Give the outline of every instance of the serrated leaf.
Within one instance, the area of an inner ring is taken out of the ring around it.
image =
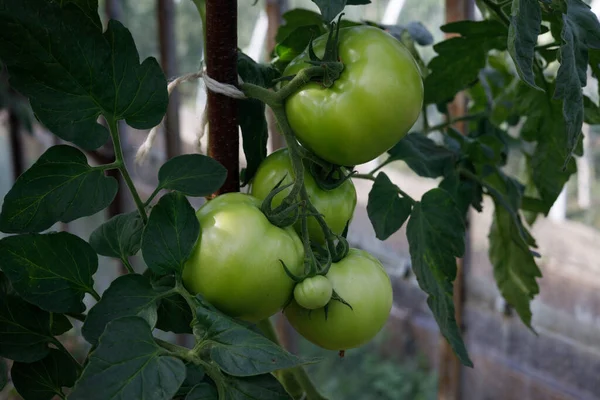
[[[189,307],[183,296],[176,294],[160,299],[158,310],[158,317],[156,325],[156,328],[168,332],[172,332],[180,334],[188,333],[192,333],[191,323],[193,318]]]
[[[141,275],[135,274],[130,274],[119,277],[111,283],[109,287],[103,294],[101,300],[92,307],[89,312],[82,328],[82,333],[86,340],[93,345],[96,345],[106,326],[110,322],[121,317],[136,316],[143,318],[152,328],[156,324],[157,318],[157,301],[161,294],[154,290],[149,279]]]
[[[561,112],[561,102],[549,100],[544,93],[522,86],[518,90],[519,105],[527,117],[526,121],[521,131],[521,136],[528,140],[537,142],[535,151],[528,157],[532,173],[532,179],[540,198],[544,203],[546,216],[571,175],[576,172],[577,168],[575,160],[571,158],[563,169],[563,167],[570,151],[566,131],[566,125]]]
[[[278,29],[276,36],[277,44],[282,42],[299,27],[312,26],[321,27],[320,33],[326,33],[326,28],[320,15],[313,11],[301,8],[295,8],[286,12],[282,16],[283,21],[284,21]]]
[[[587,78],[588,48],[600,50],[600,23],[588,5],[580,0],[566,0],[567,6],[567,13],[562,16],[563,26],[561,34],[562,43],[560,49],[560,66],[557,73],[556,81],[555,98],[563,99],[563,107],[562,111],[566,125],[569,151],[569,155],[575,148],[580,138],[583,121],[583,100],[582,87],[586,86]]]
[[[501,293],[508,303],[514,307],[525,325],[531,328],[531,318],[530,301],[540,292],[536,279],[542,275],[526,242],[515,232],[524,228],[515,226],[515,220],[505,208],[496,203],[495,213],[489,236],[490,245],[489,256],[494,268],[494,276]]]
[[[0,356],[16,361],[29,363],[40,360],[48,354],[50,349],[47,345],[55,339],[51,330],[52,315],[25,301],[19,297],[11,295],[0,298]]]
[[[483,194],[481,185],[471,180],[461,178],[461,176],[457,173],[451,173],[439,183],[439,188],[446,190],[452,197],[458,209],[465,218],[469,207],[471,206],[480,212],[483,210]]]
[[[184,400],[218,400],[218,393],[216,387],[208,383],[202,383],[193,387]]]
[[[39,232],[49,228],[57,222],[69,222],[85,216],[93,215],[107,207],[113,200],[118,190],[118,182],[112,177],[106,177],[102,169],[90,167],[84,154],[73,146],[59,145],[50,148],[24,173],[19,177],[5,198],[0,216],[0,230],[7,233],[16,233]]]
[[[148,58],[141,64],[131,33],[119,21],[111,20],[105,33],[98,14],[93,15],[73,4],[67,4],[61,7],[58,2],[43,0],[0,0],[0,26],[7,28],[0,30],[0,57],[9,71],[11,85],[30,99],[31,105],[38,119],[59,137],[86,149],[94,149],[104,144],[108,138],[108,130],[96,122],[100,114],[111,120],[125,119],[128,124],[137,129],[149,129],[159,124],[166,111],[168,100],[166,79],[156,59]]]
[[[228,400],[290,400],[291,398],[276,378],[270,374],[266,374],[244,378],[239,378],[229,377],[225,380],[226,388],[226,395]]]
[[[453,300],[453,282],[456,276],[456,257],[461,257],[465,249],[464,237],[465,233],[464,221],[451,196],[444,190],[438,188],[428,191],[414,206],[407,228],[407,235],[412,263],[412,267],[420,287],[428,294],[427,302],[436,320],[442,334],[446,338],[463,365],[473,367],[462,338],[460,329],[455,319],[455,308]]]
[[[444,146],[440,146],[423,134],[417,133],[412,133],[407,135],[388,151],[391,160],[402,160],[416,173],[420,176],[434,178],[445,175],[450,170],[454,168],[454,164],[458,159],[458,154],[454,151]]]
[[[308,362],[291,354],[262,335],[250,330],[231,319],[215,311],[202,307],[197,307],[197,319],[206,329],[204,340],[210,342],[210,357],[225,372],[230,375],[239,377],[254,376],[271,372],[280,369],[291,368]]]
[[[4,389],[8,382],[8,367],[6,362],[4,359],[0,358],[0,392]]]
[[[185,196],[177,191],[164,195],[152,210],[146,227],[143,234],[142,249],[143,259],[151,270],[159,275],[173,272],[180,274],[184,264],[190,256],[199,236],[200,226],[195,214],[194,210]]]
[[[536,85],[533,70],[533,66],[535,54],[535,49],[541,29],[542,16],[541,9],[538,0],[512,0],[512,11],[508,36],[508,50],[515,64],[518,73],[522,80],[535,89],[543,90]]]
[[[223,184],[227,176],[227,171],[224,166],[214,159],[205,155],[197,154],[188,154],[175,157],[166,162],[160,169],[158,174],[159,182],[158,189],[166,189],[178,191],[186,195],[196,197],[202,197],[207,196],[217,191]]]
[[[265,111],[265,104],[258,100],[254,99],[238,100],[238,120],[242,133],[244,154],[245,154],[247,164],[243,178],[242,185],[246,185],[254,176],[259,166],[266,157],[267,153],[268,132],[268,128]],[[245,82],[268,88],[273,86],[273,80],[280,75],[275,68],[258,64],[245,54],[239,52],[237,61],[238,73]]]
[[[410,215],[412,207],[412,200],[399,196],[398,187],[392,183],[388,176],[383,172],[378,174],[369,194],[367,208],[367,212],[378,239],[384,240],[400,229]]]
[[[27,363],[15,362],[12,367],[11,372],[12,381],[18,393],[26,400],[51,400],[57,396],[64,397],[62,387],[73,387],[78,376],[78,368],[70,357],[61,351],[55,349],[51,349],[48,355],[43,359],[33,363]]]
[[[369,0],[312,0],[319,8],[322,15],[324,21],[328,23],[332,21],[337,15],[343,11],[346,5],[360,5],[369,4],[372,2]]]
[[[137,253],[141,246],[141,242],[144,225],[139,212],[135,211],[129,213],[116,215],[93,231],[90,237],[89,242],[92,248],[100,255],[126,260]]]
[[[81,313],[86,309],[83,300],[86,293],[95,293],[93,287],[93,276],[98,267],[98,257],[89,244],[82,239],[72,234],[65,232],[44,234],[29,234],[6,237],[0,240],[0,263],[4,272],[10,280],[15,291],[26,300],[47,311],[59,313]]]
[[[186,377],[186,371],[184,363],[156,344],[152,336],[151,329],[147,322],[139,317],[125,317],[110,322],[100,339],[98,346],[90,355],[88,363],[68,400],[103,400],[107,399],[120,400],[142,399],[163,400],[171,400]]]
[[[500,22],[491,20],[483,21],[464,21],[448,24],[441,27],[444,32],[458,33],[463,36],[448,39],[435,45],[434,50],[439,54],[427,64],[431,72],[425,79],[425,104],[437,103],[443,103],[451,101],[457,93],[473,84],[478,78],[479,71],[485,66],[489,50],[496,49],[502,51],[506,49],[508,30]]]

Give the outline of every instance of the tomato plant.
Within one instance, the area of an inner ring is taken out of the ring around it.
[[[357,200],[355,187],[351,180],[347,180],[335,188],[330,190],[322,189],[307,169],[304,175],[304,182],[310,201],[323,216],[333,233],[341,235],[353,216]],[[294,172],[287,149],[281,149],[269,155],[261,164],[252,180],[251,193],[254,196],[264,200],[278,184],[286,185],[294,181]],[[325,239],[322,229],[315,218],[308,218],[308,227],[310,238],[316,242],[323,243]],[[278,206],[291,190],[290,188],[277,194],[272,201],[273,206]],[[295,225],[298,232],[300,232],[300,222]]]
[[[392,288],[390,279],[379,261],[367,252],[351,248],[346,257],[331,266],[326,278],[330,281],[336,294],[342,298],[344,302],[332,298],[325,307],[314,309],[308,309],[300,304],[298,297],[285,309],[285,315],[293,327],[302,335],[310,341],[326,349],[333,350],[345,350],[359,347],[373,338],[381,329],[387,320],[392,306]]]
[[[304,309],[311,310],[324,307],[330,301],[333,290],[333,286],[327,277],[320,275],[316,275],[316,276],[308,278],[297,284],[294,288],[294,301]]]
[[[220,310],[231,316],[250,321],[257,322],[271,316],[281,309],[291,295],[295,284],[285,273],[281,265],[282,260],[293,273],[300,273],[304,254],[302,243],[292,227],[282,228],[271,225],[259,208],[261,203],[258,199],[239,193],[228,193],[217,197],[199,209],[197,215],[201,232],[197,244],[185,266],[182,273],[183,283],[190,292],[203,294],[204,298]]]
[[[328,89],[316,81],[303,86],[286,100],[286,111],[290,125],[300,142],[320,157],[335,164],[352,166],[368,162],[384,153],[406,135],[419,116],[423,103],[423,82],[416,63],[409,51],[399,41],[380,29],[369,26],[357,26],[339,29],[339,59],[345,64],[340,76]],[[296,75],[300,70],[308,67],[309,51],[305,50],[286,67],[283,76]],[[327,35],[316,38],[313,44],[315,53],[320,57],[324,55]]]
[[[0,391],[10,379],[6,359],[11,360],[10,382],[25,400],[60,398],[74,400],[126,398],[243,400],[261,398],[323,400],[302,367],[309,361],[282,348],[268,317],[281,310],[299,333],[325,349],[345,350],[361,346],[377,334],[385,323],[394,301],[391,281],[381,263],[366,251],[354,249],[345,229],[358,203],[353,179],[372,181],[366,211],[378,239],[385,240],[405,225],[412,270],[442,333],[463,365],[472,367],[452,300],[457,269],[456,259],[463,256],[469,212],[482,210],[485,195],[495,207],[489,233],[489,254],[499,291],[528,328],[532,324],[531,301],[539,292],[536,242],[529,230],[539,216],[546,215],[577,168],[574,157],[580,154],[582,124],[600,122],[600,108],[585,92],[588,65],[595,80],[600,76],[600,23],[582,0],[547,2],[515,0],[508,16],[508,1],[478,3],[483,20],[453,22],[440,27],[450,37],[434,45],[435,57],[425,63],[421,49],[434,41],[422,24],[390,26],[342,19],[344,7],[365,4],[368,0],[314,0],[321,13],[296,9],[285,14],[271,63],[258,63],[236,49],[236,2],[194,0],[206,31],[207,68],[169,81],[154,57],[141,60],[129,29],[114,19],[102,25],[96,0],[0,0],[0,57],[11,91],[26,99],[38,122],[60,139],[21,174],[3,200],[0,221],[0,373]],[[208,87],[209,155],[187,154],[169,158],[159,169],[155,190],[147,197],[137,190],[124,157],[120,125],[151,132],[139,151],[141,159],[151,149],[175,86],[203,77]],[[125,189],[131,196],[136,210],[111,216],[86,239],[62,230],[59,225],[101,213]],[[383,171],[388,164],[403,162],[417,175],[438,180],[438,186],[415,199]],[[272,110],[287,147],[267,157],[266,106]],[[118,260],[127,272],[99,291],[99,255]],[[67,331],[90,344],[79,355],[62,341]],[[192,344],[182,346],[163,339],[156,331],[188,334]],[[526,160],[524,176],[510,176],[506,162],[516,156]],[[109,144],[115,159],[90,164],[88,157]],[[469,99],[466,112],[457,116],[449,105],[459,93]],[[382,164],[365,174],[353,170],[354,166],[381,156]],[[238,126],[242,130],[246,167],[239,171]],[[239,174],[255,196],[228,192],[240,190]],[[196,210],[189,198],[204,198],[207,203]],[[454,127],[460,121],[469,129],[460,134]],[[432,120],[436,109],[443,121]]]

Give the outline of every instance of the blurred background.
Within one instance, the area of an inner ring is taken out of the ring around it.
[[[600,399],[600,179],[600,133],[586,126],[586,155],[578,160],[579,173],[572,177],[548,218],[538,220],[532,229],[543,258],[538,260],[544,276],[540,281],[541,293],[532,303],[534,334],[524,326],[499,295],[488,259],[487,235],[491,220],[492,205],[485,202],[483,214],[472,214],[468,242],[468,256],[462,261],[463,273],[455,284],[459,291],[457,309],[462,318],[466,343],[475,365],[474,369],[461,367],[440,335],[420,289],[410,271],[410,258],[404,229],[383,242],[376,239],[366,212],[370,182],[356,181],[359,202],[349,235],[350,245],[368,250],[384,263],[394,284],[395,301],[388,324],[375,340],[362,348],[348,351],[342,359],[336,353],[320,350],[294,333],[281,317],[273,317],[283,342],[290,351],[325,358],[324,362],[310,367],[309,371],[319,388],[333,400],[508,399],[523,400]],[[168,79],[199,70],[203,56],[202,24],[192,0],[100,0],[102,17],[119,19],[131,30],[141,58],[152,56],[160,60]],[[171,100],[167,120],[146,164],[138,167],[132,160],[147,133],[122,126],[123,141],[126,158],[142,196],[147,196],[154,190],[160,165],[177,154],[194,152],[200,114],[205,104],[205,90],[200,82],[180,85]],[[27,103],[8,88],[5,74],[0,80],[0,200],[8,192],[14,180],[57,140],[33,119]],[[445,38],[439,27],[449,20],[481,18],[471,0],[373,0],[371,5],[348,8],[346,18],[356,20],[364,19],[389,24],[402,24],[418,20],[428,28],[437,42]],[[251,0],[239,0],[239,47],[257,61],[269,61],[274,35],[285,11],[297,7],[317,10],[311,0],[259,0],[255,6]],[[100,224],[113,215],[134,209],[129,194],[123,190],[109,209],[91,217],[55,227],[68,230],[85,238]],[[383,168],[392,180],[415,198],[437,185],[437,181],[418,177],[401,162]],[[97,289],[101,293],[123,270],[120,264],[103,257],[96,279]],[[89,154],[90,163],[112,162],[111,148],[107,146]],[[72,332],[65,337],[71,348],[84,354],[87,348]],[[418,48],[425,62],[435,55],[432,46]],[[515,156],[508,168],[517,175],[523,159]],[[0,394],[0,399],[15,399],[9,387]],[[269,150],[282,145],[275,133]],[[368,171],[377,164],[376,160],[356,169]],[[597,101],[597,88],[586,88],[586,92]],[[432,109],[432,125],[440,122]],[[598,15],[600,0],[591,5]],[[173,339],[184,344],[188,338],[181,336]],[[203,201],[196,199],[195,207]]]

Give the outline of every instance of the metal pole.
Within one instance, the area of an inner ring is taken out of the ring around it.
[[[177,64],[175,34],[174,24],[175,18],[175,8],[173,0],[159,0],[157,5],[160,51],[160,57],[163,70],[168,79],[177,75]],[[170,96],[164,127],[165,131],[165,143],[167,160],[181,154],[181,148],[179,118],[179,98],[177,89],[175,89]]]
[[[206,5],[206,66],[208,75],[219,82],[237,85],[237,0],[207,0]],[[228,175],[224,184],[216,194],[239,191],[239,133],[237,119],[237,100],[223,95],[208,91],[208,121],[209,127],[208,150],[209,155],[225,166],[228,171]]]

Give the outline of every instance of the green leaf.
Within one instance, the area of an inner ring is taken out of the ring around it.
[[[73,146],[59,145],[50,148],[24,173],[19,177],[12,188],[5,197],[0,216],[0,230],[7,233],[16,233],[39,232],[51,227],[56,222],[69,222],[85,216],[93,215],[107,207],[113,200],[118,190],[118,182],[112,177],[107,177],[101,169],[90,167],[84,154]]]
[[[61,7],[57,1],[37,0],[0,0],[0,25],[9,28],[0,30],[0,58],[8,69],[11,85],[28,98],[38,119],[59,137],[86,149],[96,149],[108,140],[108,130],[97,122],[98,116],[102,114],[109,120],[125,119],[128,124],[137,129],[149,129],[159,124],[166,111],[168,100],[166,79],[156,59],[148,58],[140,65],[139,56],[130,32],[118,21],[111,20],[105,32],[98,16],[72,3]]]
[[[535,89],[543,90],[536,85],[533,67],[535,53],[535,49],[541,29],[542,16],[541,9],[538,0],[512,0],[512,14],[510,18],[510,24],[508,36],[508,50],[515,64],[518,73],[522,80]]]
[[[96,345],[106,326],[110,322],[121,317],[136,316],[143,318],[152,328],[156,324],[157,318],[157,301],[160,296],[160,294],[154,290],[148,278],[137,274],[130,274],[119,277],[111,283],[110,287],[103,293],[102,299],[91,308],[82,329],[82,333],[86,340],[93,345]]]
[[[448,24],[441,27],[444,32],[461,34],[462,36],[448,39],[435,45],[434,48],[438,54],[428,65],[431,72],[425,80],[425,104],[450,102],[457,93],[467,88],[477,81],[479,71],[485,67],[488,52],[493,49],[506,50],[508,30],[500,22],[491,20],[482,21],[464,21]]]
[[[243,178],[242,185],[246,185],[254,176],[261,162],[265,159],[267,154],[268,128],[265,111],[265,104],[258,100],[254,99],[238,100],[238,122],[241,128],[243,140],[243,147],[247,164]],[[272,87],[274,79],[280,76],[274,67],[262,65],[255,62],[249,57],[239,51],[237,61],[238,73],[245,82],[257,85],[263,87]]]
[[[244,378],[239,378],[229,377],[225,380],[226,386],[226,398],[229,400],[290,400],[291,398],[276,378],[270,374],[266,374]]]
[[[275,39],[277,43],[281,43],[286,39],[299,27],[314,26],[321,27],[319,33],[321,34],[326,33],[326,27],[320,15],[313,11],[301,8],[295,8],[286,12],[282,16],[283,21],[284,21],[278,29]],[[307,46],[305,45],[303,49]]]
[[[423,195],[421,202],[416,202],[407,226],[407,235],[411,257],[413,270],[417,278],[419,285],[428,295],[427,303],[432,311],[442,334],[446,338],[463,365],[473,367],[462,338],[461,333],[455,318],[455,309],[453,301],[453,282],[456,276],[456,257],[461,257],[465,249],[464,237],[465,233],[464,221],[451,196],[445,191],[439,188],[431,190]]]
[[[196,197],[202,197],[207,196],[217,191],[223,184],[227,176],[227,170],[219,162],[212,158],[201,154],[187,154],[175,157],[166,162],[159,170],[159,189],[166,189],[178,191],[186,195]]]
[[[372,2],[369,0],[311,0],[319,7],[324,21],[328,23],[332,21],[337,15],[343,11],[346,5],[360,5],[369,4]]]
[[[73,393],[69,396],[69,400],[103,400],[107,399],[122,400],[140,399],[171,400],[186,377],[186,371],[184,363],[156,344],[152,336],[151,328],[145,320],[139,317],[125,317],[110,322],[100,339],[98,347],[90,354],[89,361],[74,389]]]
[[[399,230],[410,215],[412,207],[412,203],[410,199],[399,196],[398,187],[392,183],[388,176],[383,172],[378,174],[369,194],[367,209],[368,215],[378,239],[385,240],[394,233]]]
[[[449,175],[440,182],[439,188],[446,190],[452,197],[463,218],[466,218],[466,214],[470,206],[471,206],[480,212],[483,210],[483,194],[481,185],[468,179],[463,179],[458,172],[456,172]]]
[[[135,255],[139,250],[141,246],[141,242],[144,225],[139,212],[135,211],[129,213],[116,215],[93,231],[90,237],[89,242],[92,248],[100,255],[127,260],[129,256]]]
[[[52,315],[46,312],[16,296],[8,295],[0,299],[0,356],[9,359],[21,362],[31,363],[42,359],[48,354],[50,349],[47,345],[55,340],[51,329],[52,321]]]
[[[205,375],[205,371],[203,367],[190,362],[185,365],[186,367],[186,377],[177,392],[177,396],[184,396],[191,392],[194,387],[199,384],[204,382]]]
[[[63,314],[52,314],[51,333],[55,336],[61,335],[67,332],[73,328],[72,324],[67,317]]]
[[[192,333],[191,322],[192,324],[192,313],[185,299],[180,294],[173,294],[173,295],[160,299],[158,310],[158,318],[156,324],[156,328],[167,332],[172,332],[180,334],[188,333]]]
[[[289,63],[306,49],[311,40],[323,34],[326,30],[322,24],[313,24],[311,25],[303,25],[295,27],[283,40],[279,41],[275,47],[274,52],[276,56],[271,63],[282,72]]]
[[[225,372],[230,375],[242,377],[264,374],[280,369],[291,368],[307,362],[289,353],[284,349],[260,334],[250,330],[231,319],[215,311],[201,307],[197,307],[197,320],[207,329],[203,339],[210,342],[210,357]]]
[[[214,385],[207,383],[202,383],[193,387],[184,400],[218,400],[218,394],[217,390]]]
[[[83,299],[86,293],[94,293],[92,277],[98,267],[98,257],[89,244],[82,239],[72,234],[65,232],[44,234],[29,234],[5,237],[0,242],[0,264],[10,280],[15,291],[26,300],[47,311],[59,313],[79,313],[85,310]]]
[[[184,264],[190,256],[199,236],[200,226],[193,209],[186,197],[182,193],[174,192],[163,196],[152,210],[148,223],[144,231],[142,245],[142,252],[144,260],[150,269],[157,274],[166,274],[172,272],[181,273]]]
[[[517,232],[521,227],[515,226],[515,220],[506,209],[496,203],[495,213],[489,236],[490,245],[489,256],[494,268],[494,276],[501,293],[508,303],[514,307],[524,323],[531,329],[531,316],[530,303],[534,296],[539,293],[539,288],[535,278],[542,276],[528,245]]]
[[[546,207],[544,214],[548,213],[568,179],[577,169],[575,160],[571,158],[563,169],[563,167],[570,151],[566,131],[566,126],[561,111],[561,103],[550,99],[543,93],[522,85],[519,89],[517,94],[520,101],[519,104],[523,112],[527,114],[527,119],[521,131],[521,135],[527,140],[537,141],[535,151],[528,157],[532,173],[532,181]]]
[[[4,359],[0,358],[0,392],[4,389],[8,382],[8,367],[6,362]]]
[[[563,27],[561,34],[562,43],[560,49],[560,66],[557,73],[554,97],[563,100],[563,114],[567,130],[569,154],[574,150],[580,139],[583,120],[583,100],[582,87],[586,86],[587,78],[588,48],[600,50],[600,24],[595,14],[591,11],[589,6],[580,0],[566,0],[567,6],[567,13],[562,15]]]
[[[600,125],[600,108],[588,97],[584,95],[584,122],[591,125]]]
[[[63,397],[65,393],[61,392],[63,387],[72,387],[77,379],[78,375],[77,367],[71,358],[61,351],[55,349],[51,349],[48,355],[41,360],[31,363],[27,363],[15,362],[12,367],[11,372],[12,381],[18,393],[26,400],[51,400],[57,396]]]
[[[412,133],[407,135],[389,150],[390,160],[402,160],[417,174],[424,177],[435,178],[443,176],[449,171],[453,169],[455,163],[458,159],[458,154],[454,151],[444,146],[440,146],[423,134],[419,133]]]

